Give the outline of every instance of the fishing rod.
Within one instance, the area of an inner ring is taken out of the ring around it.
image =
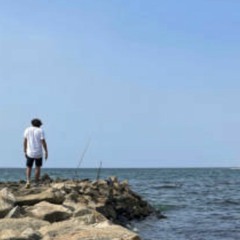
[[[102,161],[101,161],[97,172],[97,176],[96,180],[98,181],[100,177],[100,174],[102,166]]]
[[[81,155],[80,159],[76,168],[75,177],[75,178],[79,178],[79,171],[78,171],[83,161],[85,155],[89,147],[91,142],[91,138],[89,138]]]

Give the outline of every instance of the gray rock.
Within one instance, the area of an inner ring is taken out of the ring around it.
[[[15,206],[5,217],[6,218],[17,218],[21,216],[21,208],[19,206]]]
[[[105,221],[97,224],[91,225],[84,225],[80,224],[79,219],[73,219],[66,221],[52,224],[51,226],[47,226],[40,229],[40,231],[43,236],[43,240],[92,240],[96,239],[113,240],[113,239],[117,240],[140,240],[138,235],[122,227],[109,223],[109,221]]]
[[[71,217],[72,213],[69,209],[61,205],[52,204],[44,201],[37,204],[26,209],[26,211],[29,215],[38,219],[44,220],[52,223],[65,220]]]
[[[44,221],[39,220],[32,218],[26,217],[28,218],[10,219],[0,219],[0,239],[3,240],[36,240],[41,239],[41,235],[38,231],[39,228],[49,225],[49,223]]]
[[[0,218],[4,217],[14,206],[16,202],[15,196],[14,196],[8,188],[3,188],[0,192]]]
[[[16,199],[16,203],[20,206],[27,205],[33,205],[42,201],[46,201],[52,203],[60,204],[64,201],[64,197],[62,193],[60,191],[56,191],[52,189],[49,189],[46,191],[35,194],[30,194],[22,196],[18,196]]]
[[[73,217],[77,218],[79,222],[80,221],[84,224],[88,224],[86,225],[93,224],[108,220],[104,217],[104,216],[95,210],[85,207],[79,207],[74,213]]]
[[[110,182],[113,183],[117,183],[118,182],[118,178],[115,176],[110,176],[109,179]]]

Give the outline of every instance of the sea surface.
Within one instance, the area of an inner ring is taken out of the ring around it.
[[[143,240],[240,240],[240,169],[216,168],[208,168],[184,169],[180,169],[102,169],[100,173],[100,178],[106,178],[113,175],[117,176],[121,180],[128,179],[132,189],[138,193],[158,209],[160,209],[167,218],[162,220],[152,217],[142,221],[132,223],[135,229]],[[43,169],[43,173],[47,173],[53,178],[83,178],[96,179],[98,173],[96,169]],[[0,181],[17,181],[25,178],[25,169],[0,169]]]

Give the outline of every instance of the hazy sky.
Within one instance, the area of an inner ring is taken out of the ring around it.
[[[102,160],[103,167],[177,167],[240,166],[240,113],[239,109],[240,95],[240,67],[239,63],[240,49],[240,0],[168,0],[139,0],[103,1],[75,0],[29,1],[9,0],[0,2],[0,111],[1,117],[0,134],[0,167],[25,167],[22,144],[24,131],[33,117],[39,117],[43,121],[49,147],[49,159],[44,167],[76,167],[87,142],[91,137],[91,143],[81,167],[97,167]]]

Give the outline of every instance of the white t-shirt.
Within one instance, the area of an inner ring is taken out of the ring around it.
[[[32,127],[28,127],[24,132],[24,138],[28,139],[27,140],[27,155],[32,158],[41,158],[43,154],[42,147],[42,142],[41,140],[45,139],[44,132],[42,129],[37,127],[31,126]]]

